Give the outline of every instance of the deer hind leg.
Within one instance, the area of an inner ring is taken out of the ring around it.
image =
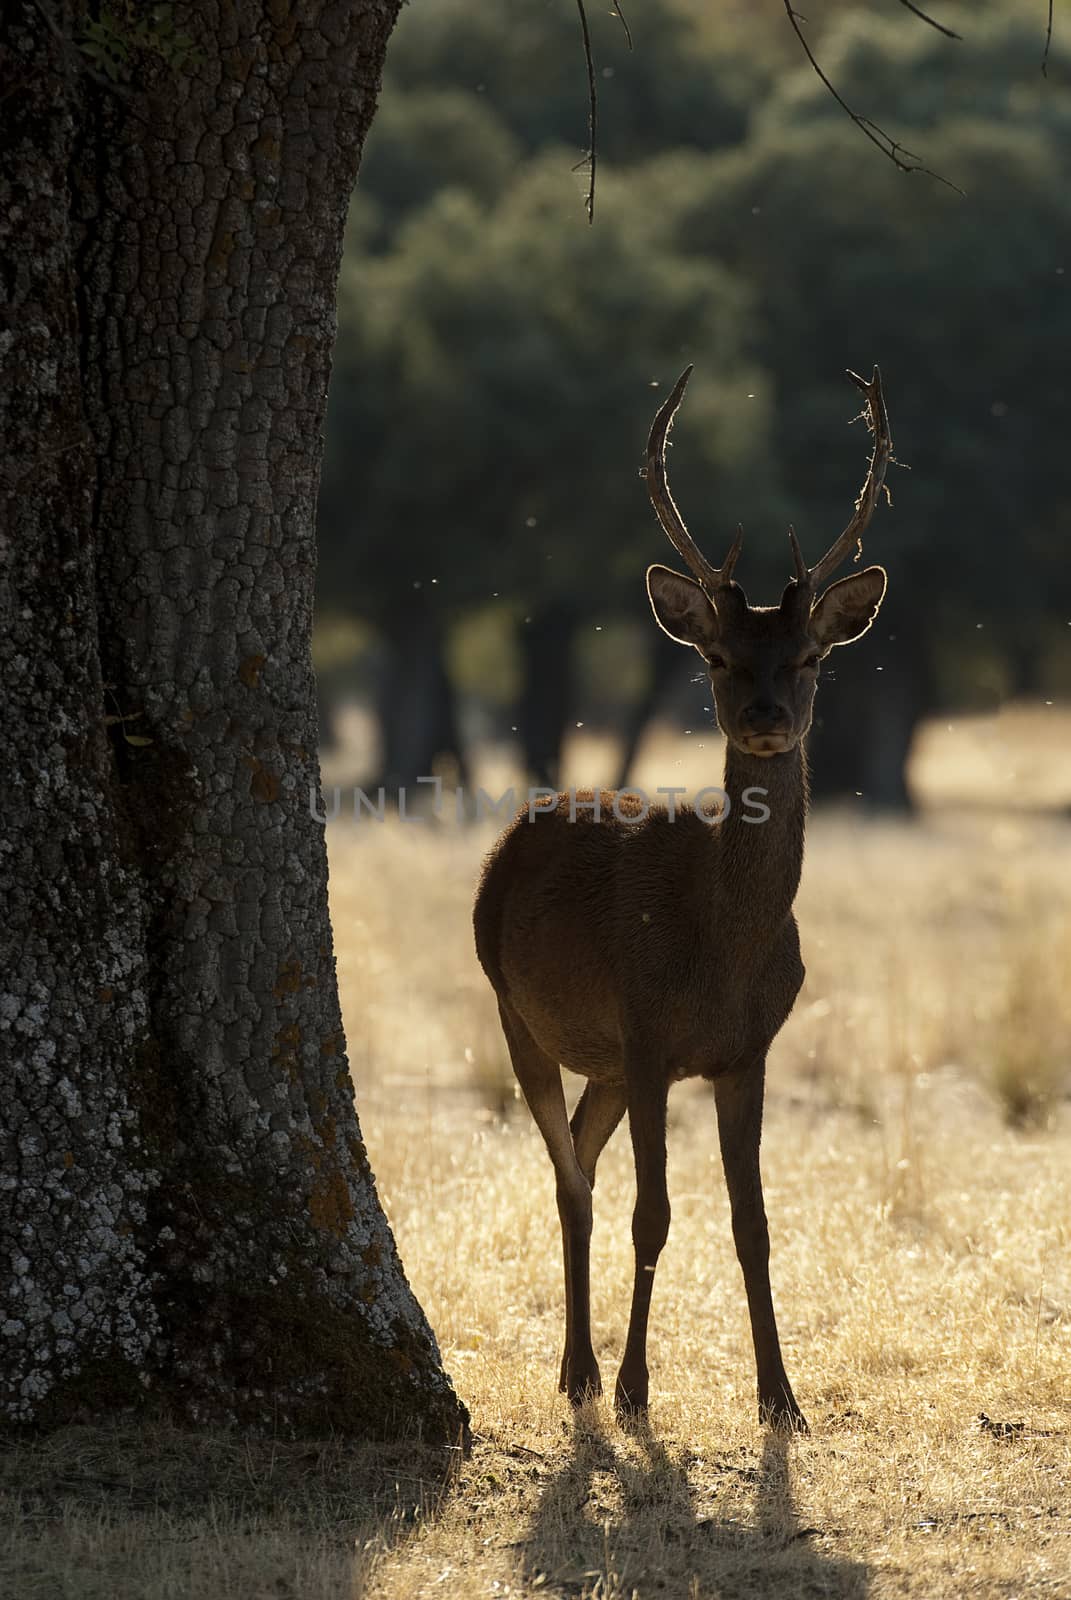
[[[670,1210],[666,1180],[666,1110],[668,1086],[663,1080],[629,1082],[628,1095],[629,1122],[636,1169],[637,1194],[632,1227],[635,1256],[635,1278],[626,1347],[616,1386],[615,1407],[624,1420],[647,1411],[649,1384],[646,1351],[648,1321],[656,1265],[669,1232]]]
[[[515,1073],[531,1113],[543,1137],[555,1171],[558,1208],[562,1232],[565,1279],[566,1321],[565,1356],[562,1366],[561,1386],[575,1406],[601,1391],[601,1378],[591,1343],[590,1322],[590,1240],[592,1225],[591,1185],[577,1159],[567,1113],[559,1065],[539,1047],[521,1018],[500,1003],[500,1014]]]
[[[765,1072],[764,1059],[744,1070],[714,1079],[720,1143],[730,1201],[734,1242],[744,1278],[755,1350],[760,1421],[806,1433],[808,1426],[796,1401],[783,1364],[771,1294],[769,1271],[769,1235],[762,1190],[759,1157]]]
[[[570,1126],[576,1157],[589,1186],[593,1189],[597,1162],[605,1145],[621,1120],[628,1102],[624,1084],[589,1082],[574,1111]],[[568,1367],[570,1343],[567,1335],[561,1363],[559,1387],[563,1393],[568,1389]]]

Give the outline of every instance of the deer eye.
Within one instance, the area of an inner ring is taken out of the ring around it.
[[[819,666],[820,660],[820,653],[814,652],[801,661],[797,663],[797,670],[815,669]]]
[[[709,668],[712,670],[721,670],[725,669],[726,665],[725,659],[717,655],[712,655],[707,658]]]

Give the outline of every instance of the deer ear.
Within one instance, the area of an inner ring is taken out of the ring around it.
[[[647,591],[656,620],[665,633],[678,642],[693,646],[702,653],[708,653],[718,638],[718,618],[712,602],[696,582],[664,566],[656,564],[649,567],[646,576]]]
[[[870,627],[878,612],[886,590],[887,578],[884,568],[874,566],[840,580],[827,588],[815,605],[810,615],[809,628],[823,653],[835,646],[850,643],[862,636]]]

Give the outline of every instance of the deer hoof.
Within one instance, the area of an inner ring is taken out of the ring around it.
[[[577,1409],[602,1394],[601,1376],[597,1365],[583,1370],[579,1369],[567,1375],[561,1387],[567,1393],[572,1406]]]
[[[648,1410],[648,1390],[646,1381],[641,1384],[625,1385],[619,1378],[615,1393],[615,1411],[621,1424],[627,1426],[641,1423],[646,1419]]]
[[[759,1403],[759,1420],[761,1425],[771,1427],[779,1431],[807,1435],[810,1431],[808,1422],[794,1400],[790,1403],[783,1401]]]

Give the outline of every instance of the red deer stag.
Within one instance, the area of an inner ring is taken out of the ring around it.
[[[879,371],[868,381],[849,373],[864,394],[874,450],[849,525],[809,570],[789,529],[795,572],[776,607],[751,606],[732,576],[742,545],[739,532],[721,568],[710,566],[691,538],[669,490],[664,459],[667,436],[691,373],[688,367],[655,417],[648,442],[645,476],[654,512],[695,578],[653,564],[645,577],[655,619],[668,635],[698,651],[709,670],[718,720],[727,740],[723,787],[729,806],[720,821],[689,807],[653,808],[638,793],[563,795],[545,807],[529,807],[505,830],[484,867],[474,917],[478,957],[495,990],[514,1071],[553,1161],[564,1252],[566,1327],[560,1386],[575,1405],[602,1390],[590,1333],[589,1256],[595,1171],[600,1152],[627,1109],[638,1185],[633,1220],[635,1275],[627,1340],[614,1398],[623,1419],[644,1412],[648,1403],[647,1330],[655,1270],[671,1222],[666,1180],[666,1110],[669,1085],[696,1075],[712,1080],[735,1246],[743,1274],[754,1342],[760,1419],[786,1428],[807,1429],[783,1365],[771,1294],[768,1229],[761,1184],[759,1154],[767,1050],[793,1007],[804,976],[793,904],[800,878],[808,794],[804,740],[810,725],[820,660],[867,632],[887,588],[884,569],[869,566],[819,591],[861,539],[883,487],[891,442]],[[589,1080],[569,1124],[560,1065]],[[768,815],[748,795],[758,790]]]

